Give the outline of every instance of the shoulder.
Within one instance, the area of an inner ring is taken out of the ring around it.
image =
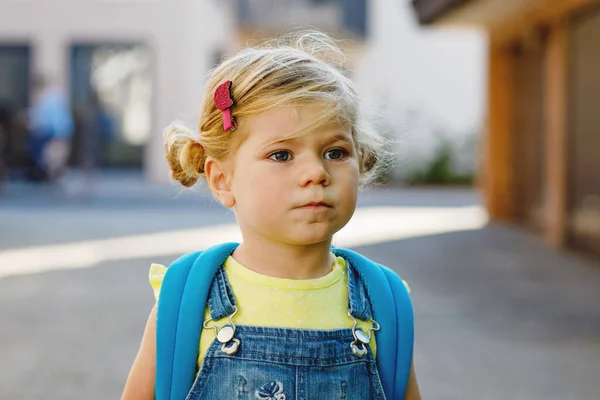
[[[150,267],[149,272],[149,281],[154,293],[156,300],[158,300],[159,295],[165,275],[167,271],[167,267],[160,264],[156,264],[152,263]]]
[[[196,251],[189,253],[185,254],[179,257],[172,262],[169,267],[169,270],[175,270],[185,268],[189,268],[203,251]]]
[[[164,265],[155,263],[151,264],[149,271],[149,281],[154,293],[156,299],[158,300],[159,294],[165,278],[168,272],[172,275],[177,272],[184,273],[188,270],[199,255],[201,251],[190,253],[181,256],[171,263],[168,268]]]
[[[390,268],[374,261],[357,252],[351,250],[339,248],[335,248],[334,252],[338,257],[342,257],[360,271],[361,276],[370,280],[380,279],[385,277],[395,291],[401,290],[408,294],[410,293],[410,288],[407,282],[401,278],[399,274]],[[379,270],[383,272],[383,277],[381,273],[373,273],[371,272]]]

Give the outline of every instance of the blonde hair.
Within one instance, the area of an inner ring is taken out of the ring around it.
[[[350,128],[357,149],[362,183],[369,182],[385,164],[386,157],[384,137],[372,129],[360,113],[358,98],[348,74],[346,58],[337,43],[326,34],[314,30],[291,34],[255,47],[246,48],[223,62],[213,70],[206,87],[200,110],[199,133],[195,134],[183,125],[174,123],[164,130],[166,157],[172,171],[172,176],[184,186],[191,187],[204,173],[204,166],[207,155],[223,161],[235,150],[234,142],[241,132],[244,118],[257,115],[283,105],[299,105],[317,102],[325,103],[329,111],[314,123],[325,123],[334,120]],[[221,111],[216,108],[213,102],[213,96],[217,86],[228,80],[232,81],[231,94],[234,104],[230,112],[240,129],[233,131],[224,131]]]

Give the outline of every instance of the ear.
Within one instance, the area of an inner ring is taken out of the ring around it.
[[[235,199],[229,181],[230,174],[225,163],[218,161],[212,157],[208,157],[205,163],[205,171],[204,171],[209,187],[216,198],[227,208],[232,208],[235,204]]]

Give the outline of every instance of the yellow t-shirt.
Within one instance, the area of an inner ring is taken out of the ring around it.
[[[232,321],[237,325],[245,325],[288,328],[328,330],[353,327],[353,319],[348,316],[348,278],[345,259],[336,256],[332,270],[325,276],[315,279],[298,280],[274,277],[258,273],[243,266],[230,256],[224,263],[225,272],[234,294],[238,312]],[[157,299],[167,269],[163,265],[152,264],[150,271],[150,282]],[[203,329],[199,346],[198,369],[200,369],[206,351],[215,338],[215,329]],[[357,320],[359,326],[365,333],[373,326],[370,321]],[[228,322],[228,316],[218,321],[211,321],[206,325],[214,325],[219,328]],[[375,336],[372,332],[370,346],[375,356],[376,352]],[[208,305],[205,310],[204,320],[210,317]]]

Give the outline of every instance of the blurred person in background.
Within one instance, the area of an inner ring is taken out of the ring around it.
[[[32,161],[32,169],[29,175],[29,179],[56,182],[66,170],[67,162],[70,150],[70,145],[74,130],[74,123],[68,99],[63,89],[57,85],[51,85],[43,76],[36,76],[33,81],[34,97],[33,103],[28,116],[29,140],[29,148]]]
[[[81,165],[85,174],[85,190],[89,191],[99,175],[99,168],[102,162],[104,151],[108,143],[116,137],[116,121],[114,117],[103,102],[99,94],[96,90],[92,90],[88,100],[81,114],[81,125],[82,129],[81,142]]]
[[[11,114],[8,108],[4,106],[0,106],[0,195],[2,192],[2,185],[4,181],[7,177],[7,168],[8,148],[11,124]]]

